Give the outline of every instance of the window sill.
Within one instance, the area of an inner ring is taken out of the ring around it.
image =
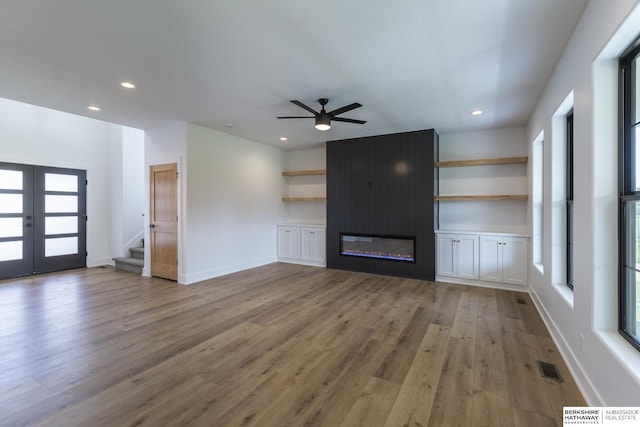
[[[638,351],[621,336],[617,331],[601,330],[594,330],[595,334],[610,351],[612,355],[616,358],[627,371],[630,377],[634,379],[636,383],[640,384],[640,352]]]
[[[566,301],[569,306],[573,309],[574,305],[574,293],[565,283],[561,283],[559,284],[554,284],[554,286],[556,290],[563,300]]]
[[[542,274],[544,274],[544,265],[542,264],[534,263],[534,267]]]

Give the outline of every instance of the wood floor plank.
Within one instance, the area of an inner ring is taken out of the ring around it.
[[[432,411],[432,407],[447,351],[450,333],[450,328],[441,325],[431,324],[428,329],[411,364],[408,372],[384,426],[427,426]]]
[[[474,349],[473,341],[454,337],[450,334],[446,352],[441,371],[440,378],[434,399],[429,424],[434,426],[447,425],[458,425],[463,426],[472,425]]]
[[[481,397],[477,395],[473,397],[473,403],[472,418],[474,427],[514,427],[513,411],[508,401],[506,401],[489,396]]]
[[[510,407],[510,400],[508,384],[508,378],[505,357],[504,346],[502,341],[501,324],[497,309],[497,302],[493,290],[484,290],[480,292],[478,307],[478,315],[476,324],[474,375],[474,395],[488,402],[502,402]]]
[[[546,416],[545,415],[529,411],[526,411],[519,408],[513,408],[514,420],[514,427],[559,427],[563,424],[558,424],[554,418]]]
[[[461,294],[462,288],[455,285],[445,285],[442,289],[438,289],[438,291],[441,295],[439,298],[435,313],[432,320],[433,323],[449,327],[452,326],[455,320]]]
[[[343,421],[342,425],[346,426],[361,427],[382,427],[385,423],[400,389],[400,385],[378,378],[372,377],[369,381]]]
[[[407,373],[410,369],[416,353],[423,340],[433,314],[434,313],[422,307],[417,307],[413,313],[411,319],[397,340],[393,349],[385,358],[377,370],[374,375],[379,378],[401,385],[405,380]]]
[[[467,340],[473,340],[476,334],[477,302],[478,298],[476,292],[468,292],[466,291],[461,293],[459,302],[456,313],[451,332],[451,337]]]
[[[92,268],[0,281],[0,401],[1,425],[155,426],[160,425],[212,426],[223,425],[256,426],[418,426],[466,425],[471,417],[476,426],[557,425],[560,407],[584,402],[527,295],[525,307],[517,303],[520,293],[288,264],[276,263],[187,286],[105,268]],[[565,382],[555,383],[540,379],[535,360],[550,361],[558,366]]]

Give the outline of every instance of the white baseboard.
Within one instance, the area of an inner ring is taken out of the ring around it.
[[[97,267],[107,265],[111,266],[115,266],[115,262],[110,258],[97,258],[93,259],[87,258],[86,263],[88,268],[89,267]]]
[[[326,262],[322,262],[312,261],[297,259],[282,258],[278,258],[277,261],[279,262],[296,264],[301,265],[305,265],[319,267],[326,267]]]
[[[257,259],[235,264],[210,270],[203,271],[198,273],[185,275],[179,274],[178,283],[184,285],[191,285],[202,281],[253,268],[276,262],[277,260],[275,256],[268,257]]]
[[[518,292],[524,292],[529,293],[529,286],[524,286],[516,285],[494,282],[488,282],[477,280],[473,280],[461,278],[444,276],[440,276],[436,275],[435,280],[439,282],[458,284],[497,289],[513,291]]]

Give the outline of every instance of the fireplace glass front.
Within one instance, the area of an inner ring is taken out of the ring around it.
[[[340,244],[341,255],[401,261],[415,263],[415,238],[408,237],[369,235],[341,233],[341,246]]]

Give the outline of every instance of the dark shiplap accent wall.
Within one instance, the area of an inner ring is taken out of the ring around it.
[[[435,279],[434,192],[434,165],[438,136],[434,130],[419,131],[327,142],[327,267],[332,268],[430,280]],[[393,261],[344,256],[340,255],[340,232],[362,234],[416,236],[416,264]]]

